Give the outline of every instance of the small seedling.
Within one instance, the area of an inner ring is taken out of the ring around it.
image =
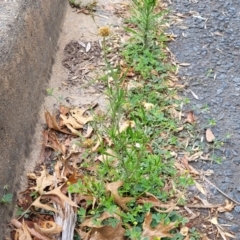
[[[213,119],[209,119],[208,122],[209,126],[216,126],[216,121]]]
[[[0,203],[5,204],[10,204],[12,202],[13,194],[9,193],[8,194],[4,194],[0,200]]]
[[[54,93],[54,88],[49,88],[47,89],[46,90],[48,95],[53,97],[60,103],[62,103],[64,100],[62,96],[56,96]]]

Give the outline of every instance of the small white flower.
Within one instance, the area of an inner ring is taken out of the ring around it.
[[[135,146],[136,148],[140,148],[141,147],[139,143],[136,143]]]

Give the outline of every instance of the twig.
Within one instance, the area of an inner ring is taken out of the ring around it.
[[[240,205],[240,203],[232,198],[230,197],[225,193],[221,190],[209,180],[204,176],[203,175],[203,180],[204,180],[214,187],[215,188],[222,194],[233,202],[237,205]]]

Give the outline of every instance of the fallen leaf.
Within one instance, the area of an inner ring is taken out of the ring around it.
[[[115,182],[109,183],[108,182],[105,186],[106,191],[110,191],[112,196],[115,203],[120,206],[123,210],[128,211],[127,203],[132,200],[134,200],[134,198],[132,197],[124,197],[120,196],[118,192],[118,188],[122,186],[123,185],[123,181],[119,181],[121,180]]]
[[[51,197],[51,195],[56,196],[60,200],[62,204],[61,204],[64,209],[64,203],[67,202],[70,206],[74,207],[78,207],[79,206],[68,197],[64,194],[63,194],[61,190],[62,186],[64,186],[64,183],[63,185],[56,188],[48,192],[43,194],[42,197],[46,198],[48,197],[53,199],[51,200],[55,200]]]
[[[61,114],[65,116],[69,113],[70,109],[70,108],[63,105],[61,105],[59,110]]]
[[[70,130],[73,135],[77,136],[81,136],[81,133],[75,129],[69,124],[66,124],[66,127]]]
[[[44,141],[44,145],[47,147],[49,147],[53,149],[53,150],[57,152],[61,152],[64,156],[66,152],[66,147],[61,143],[59,141],[55,133],[53,132],[48,131],[44,131],[43,133],[44,137],[44,139],[47,139],[47,141]],[[48,136],[45,136],[46,135]]]
[[[146,214],[145,219],[143,223],[143,230],[142,237],[145,237],[149,239],[149,240],[153,240],[157,238],[159,239],[167,237],[173,237],[171,236],[173,235],[168,232],[176,228],[176,224],[175,222],[171,222],[171,223],[165,225],[164,222],[165,221],[161,221],[155,228],[151,227],[152,218],[152,214],[150,212]]]
[[[195,179],[195,185],[200,192],[205,195],[207,195],[206,191],[204,189],[201,184],[199,184]]]
[[[43,221],[42,223],[41,221],[41,226],[37,225],[39,224],[34,223],[34,226],[37,231],[48,236],[51,235],[49,236],[53,235],[58,234],[62,232],[62,227],[56,224],[55,222],[51,221]]]
[[[222,238],[225,240],[229,240],[229,238],[227,237],[234,238],[236,237],[232,234],[226,231],[223,227],[224,226],[221,226],[218,222],[217,217],[214,217],[210,220],[209,221],[213,224],[214,224]]]
[[[75,129],[82,129],[83,127],[83,125],[78,123],[76,119],[74,117],[70,116],[68,116],[68,117],[61,114],[60,117],[63,121],[63,124],[67,126],[69,124]]]
[[[192,111],[188,112],[188,113],[186,121],[187,122],[191,124],[195,123],[196,120],[194,115],[193,111]]]
[[[154,104],[150,103],[143,102],[142,104],[143,106],[146,110],[150,110],[154,108]]]
[[[77,230],[80,235],[81,239],[92,240],[108,240],[106,239],[113,240],[111,239],[118,240],[124,240],[125,238],[124,233],[125,235],[125,230],[122,226],[120,217],[119,216],[115,214],[111,214],[107,212],[104,212],[98,219],[98,223],[96,223],[94,218],[90,218],[85,220],[84,222],[80,224],[80,229]],[[114,218],[118,220],[120,222],[115,226],[117,227],[113,227],[109,225],[103,225],[102,222],[109,218]],[[87,227],[91,229],[87,232],[81,230]]]
[[[41,171],[40,172],[40,176],[36,176],[35,174],[32,174],[31,175],[32,180],[34,175],[35,175],[36,182],[36,186],[35,187],[31,187],[30,189],[34,189],[36,191],[41,195],[44,193],[44,189],[49,186],[53,185],[54,181],[54,176],[49,174],[48,171],[47,171],[45,166],[43,166],[43,170]]]
[[[119,216],[115,214],[111,214],[108,212],[103,212],[99,218],[98,216],[98,222],[97,224],[95,220],[94,222],[95,217],[89,218],[83,221],[80,225],[80,227],[87,227],[91,228],[95,227],[96,228],[100,228],[104,226],[103,224],[102,226],[102,221],[106,220],[106,219],[114,217],[115,218],[120,221],[120,217]]]
[[[186,155],[185,155],[181,158],[181,162],[186,169],[190,171],[190,167],[188,163],[188,159]]]
[[[186,236],[188,235],[189,229],[189,228],[185,226],[181,228],[180,231],[181,235]]]
[[[77,121],[78,123],[83,125],[91,121],[93,121],[93,117],[91,116],[84,116],[84,113],[89,109],[82,109],[77,108],[70,110],[70,112],[73,118],[74,117]]]
[[[33,239],[46,240],[51,240],[51,239],[40,233],[33,228],[28,227],[29,232],[30,232],[33,237],[37,237],[35,238]]]
[[[19,234],[20,233],[17,239],[20,240],[32,240],[32,238],[27,226],[24,221],[24,219],[22,225],[22,229],[21,233],[19,230]]]
[[[47,124],[50,129],[54,129],[54,130],[68,134],[71,134],[68,131],[61,129],[57,123],[55,116],[53,116],[47,111],[45,112],[45,116],[46,122]]]
[[[234,203],[229,201],[229,200],[226,199],[225,201],[225,205],[217,208],[217,211],[220,212],[230,212],[234,209],[235,205]]]
[[[43,204],[40,202],[41,196],[37,198],[31,205],[32,206],[34,206],[38,208],[44,209],[48,211],[58,212],[58,210],[54,208],[49,206],[50,205],[44,204]]]
[[[133,68],[121,68],[121,70],[120,77],[127,76],[128,77],[132,77],[136,75]]]
[[[215,137],[212,132],[211,129],[207,129],[206,132],[206,138],[207,142],[213,142],[215,139]]]
[[[87,129],[86,133],[82,136],[86,138],[92,137],[91,136],[93,132],[93,128],[90,126],[88,126]]]
[[[135,122],[130,120],[128,120],[124,121],[124,122],[120,124],[119,129],[119,133],[121,133],[126,130],[126,129],[130,127],[133,128],[135,127]]]
[[[90,239],[93,240],[107,240],[105,239],[114,240],[122,240],[126,239],[125,236],[125,229],[123,228],[121,223],[120,223],[115,227],[113,227],[109,225],[106,225],[100,228],[93,228],[90,235]]]
[[[15,236],[14,240],[15,239],[20,240],[20,239],[24,240],[33,239],[31,238],[26,238],[29,237],[28,234],[28,233],[37,239],[42,240],[50,240],[50,238],[46,237],[47,236],[41,234],[34,229],[33,222],[27,221],[25,222],[23,218],[23,223],[22,223],[16,219],[12,219],[11,222],[12,225],[16,228],[17,228]]]
[[[188,161],[193,161],[198,159],[203,155],[203,151],[198,151],[200,152],[197,152],[192,155],[188,157]]]

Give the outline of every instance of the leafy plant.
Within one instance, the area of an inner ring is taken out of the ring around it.
[[[5,204],[10,204],[12,202],[13,194],[9,193],[5,193],[7,194],[4,194],[0,200],[0,203]]]

